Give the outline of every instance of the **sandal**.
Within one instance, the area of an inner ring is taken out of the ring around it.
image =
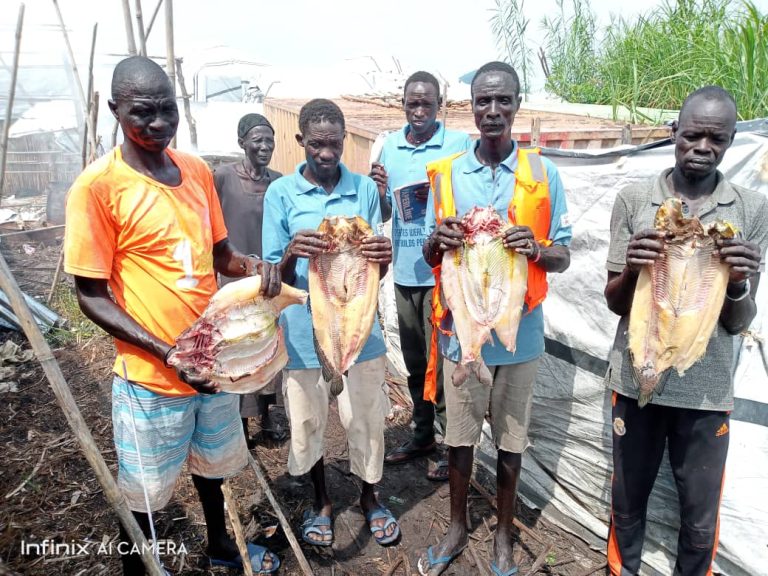
[[[266,548],[249,542],[247,545],[248,552],[254,574],[262,575],[273,574],[280,568],[280,559]],[[221,566],[235,569],[239,569],[242,573],[243,565],[242,557],[239,553],[234,559],[228,560],[213,558],[208,559],[211,566]],[[272,563],[272,567],[268,570],[262,569],[263,563],[267,553]]]
[[[496,566],[495,562],[491,562],[490,565],[491,569],[495,576],[515,576],[518,572],[518,566],[514,566],[505,572],[501,570]]]
[[[422,576],[426,576],[431,569],[439,565],[443,565],[438,574],[442,574],[455,559],[463,552],[466,547],[466,544],[452,554],[443,556],[435,559],[433,552],[433,546],[427,547],[426,561],[427,565],[425,567],[422,562],[425,558],[423,555],[418,559],[417,566],[419,572]]]
[[[395,449],[385,456],[384,461],[387,464],[399,464],[407,462],[419,457],[426,456],[432,453],[437,449],[437,445],[434,440],[429,444],[422,446],[417,445],[413,440],[409,441]]]
[[[447,459],[439,459],[436,464],[435,467],[428,471],[426,476],[428,480],[438,482],[443,482],[449,480],[449,465]]]
[[[364,514],[372,534],[377,543],[382,546],[387,546],[396,542],[399,538],[401,534],[399,525],[393,514],[385,507],[380,505],[376,508]],[[383,526],[377,526],[373,525],[373,521],[385,518],[385,522]],[[394,524],[395,528],[391,535],[387,535],[387,529]],[[377,532],[381,532],[383,536],[377,537],[376,535]]]
[[[306,510],[304,514],[304,519],[301,527],[302,535],[302,539],[307,543],[314,546],[327,547],[332,545],[333,541],[333,537],[332,522],[330,517],[321,515],[311,510]],[[331,539],[326,541],[322,539],[327,535],[331,535]],[[318,535],[320,539],[311,538],[310,535]],[[328,528],[325,530],[322,528]]]

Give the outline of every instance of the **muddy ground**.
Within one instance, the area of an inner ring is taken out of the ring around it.
[[[117,556],[107,552],[117,537],[117,521],[74,437],[38,363],[34,360],[14,366],[17,391],[0,392],[0,574],[59,575],[108,575],[121,573]],[[404,537],[398,546],[384,550],[373,541],[357,504],[360,483],[349,473],[345,437],[334,407],[328,427],[326,460],[329,489],[335,503],[335,542],[332,548],[321,550],[302,544],[304,552],[316,575],[417,575],[417,556],[440,537],[448,524],[448,486],[426,480],[427,460],[386,469],[378,497],[399,517]],[[116,471],[110,414],[111,367],[114,351],[111,341],[78,314],[69,278],[64,277],[51,306],[69,320],[69,328],[47,336],[79,406],[110,469]],[[521,575],[540,574],[579,576],[602,572],[605,557],[589,549],[583,542],[559,530],[519,503],[519,517],[531,530],[518,535],[516,550]],[[171,574],[207,575],[228,573],[227,569],[204,566],[205,529],[201,509],[188,475],[181,476],[173,502],[155,517],[158,537],[186,550],[162,557]],[[283,562],[282,575],[302,574],[299,565],[253,472],[248,468],[231,482],[240,518],[248,537],[278,553]],[[60,249],[56,242],[35,242],[34,237],[23,242],[0,242],[0,249],[27,294],[46,297]],[[258,445],[253,452],[267,472],[271,486],[294,529],[300,523],[303,511],[312,504],[309,478],[291,478],[286,471],[288,444]],[[447,575],[490,574],[491,534],[497,518],[487,498],[473,488],[470,499],[471,547],[446,571]],[[408,392],[393,382],[393,412],[386,435],[388,449],[408,439],[408,409],[402,399]],[[69,545],[73,553],[82,550],[76,544],[88,547],[85,555],[38,554],[23,547],[46,540]],[[490,496],[495,492],[493,479],[479,469],[475,478]],[[12,340],[28,348],[23,335],[0,331],[0,341]]]

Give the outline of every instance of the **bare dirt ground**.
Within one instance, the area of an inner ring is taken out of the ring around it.
[[[15,366],[18,391],[0,393],[0,552],[0,574],[112,575],[121,573],[117,555],[106,553],[117,537],[117,522],[59,407],[39,365],[35,360]],[[335,504],[335,544],[324,550],[301,544],[316,575],[417,575],[417,556],[444,533],[448,517],[448,486],[426,480],[427,461],[388,468],[378,488],[380,500],[399,517],[404,537],[398,546],[384,550],[373,541],[358,506],[359,482],[349,472],[345,436],[334,407],[328,426],[326,459],[329,489]],[[72,296],[71,279],[65,277],[52,306],[70,319],[70,328],[48,338],[80,408],[109,467],[116,472],[116,459],[112,439],[109,391],[114,350],[110,339],[79,316]],[[521,575],[542,574],[569,576],[585,576],[599,571],[606,560],[577,539],[557,529],[520,504],[518,517],[532,530],[520,533],[515,547]],[[227,569],[204,566],[205,529],[201,509],[188,475],[181,476],[173,502],[155,518],[159,538],[184,546],[186,552],[162,557],[171,574],[207,575],[228,573]],[[231,484],[248,537],[278,553],[283,562],[282,575],[301,574],[300,567],[252,470],[244,470]],[[287,444],[256,447],[254,451],[268,473],[270,484],[293,528],[299,525],[304,510],[311,505],[311,485],[308,478],[292,478],[286,473]],[[491,574],[488,564],[492,551],[492,532],[497,519],[488,499],[472,489],[470,501],[471,547],[446,571],[446,575]],[[46,295],[60,247],[29,241],[27,252],[21,244],[0,244],[0,248],[25,291],[32,295]],[[27,553],[21,544],[39,543],[46,539],[61,543],[88,545],[88,553],[80,555]],[[400,405],[389,424],[386,437],[388,449],[408,438],[408,408]],[[495,493],[493,480],[479,468],[476,477],[485,492]],[[22,334],[0,331],[0,340],[10,339],[28,348]],[[396,405],[407,391],[403,389],[392,393]]]

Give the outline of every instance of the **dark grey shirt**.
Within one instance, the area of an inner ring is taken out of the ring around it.
[[[244,169],[242,161],[236,163],[223,165],[216,168],[214,175],[214,182],[221,205],[229,239],[237,250],[245,254],[252,254],[262,257],[262,236],[263,204],[266,188],[261,192],[257,192],[257,184],[268,184],[280,178],[283,174],[267,168],[266,182],[254,182]],[[222,285],[234,279],[223,276],[219,276]]]
[[[705,355],[681,376],[672,368],[662,394],[655,394],[651,402],[660,405],[685,408],[728,411],[733,409],[733,388],[732,371],[738,340],[732,336],[718,323],[709,342]],[[670,169],[645,182],[631,185],[620,191],[615,201],[611,221],[611,237],[606,267],[608,271],[620,273],[625,269],[627,246],[632,235],[641,230],[653,227],[656,211],[665,199],[673,196],[665,183]],[[720,219],[735,225],[744,238],[759,245],[764,259],[768,245],[768,197],[729,183],[722,174],[718,173],[718,183],[713,195],[700,206],[698,216],[704,224]],[[610,364],[606,379],[609,387],[619,393],[637,399],[638,391],[629,356],[627,334],[629,314],[620,319],[609,360]]]

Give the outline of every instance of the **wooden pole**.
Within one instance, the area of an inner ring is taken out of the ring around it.
[[[88,102],[79,73],[73,51],[61,12],[57,0],[52,0],[54,5],[63,34],[68,55],[72,69],[82,108],[87,123],[88,116]],[[89,142],[92,148],[94,146],[94,142]]]
[[[233,496],[228,481],[224,480],[221,486],[221,490],[223,494],[227,510],[235,537],[236,544],[240,553],[243,569],[245,576],[253,576],[253,571],[243,530],[242,525],[239,518],[236,500]]]
[[[190,96],[186,89],[182,66],[183,58],[176,58],[176,71],[179,85],[183,101],[185,115],[189,128],[191,145],[197,150],[197,139],[196,122],[191,113],[190,100]]]
[[[129,508],[97,446],[89,429],[77,405],[60,367],[36,322],[2,254],[0,254],[0,288],[4,291],[21,326],[44,371],[58,402],[62,409],[69,425],[103,490],[105,496],[141,553],[142,560],[150,576],[165,576],[165,572],[154,557],[144,535]]]
[[[9,133],[12,120],[12,115],[17,79],[24,15],[25,4],[20,4],[15,37],[15,45],[13,66],[11,76],[11,81],[2,136],[2,158],[0,161],[0,201],[2,196],[7,164]]]
[[[175,54],[174,41],[173,6],[172,0],[165,0],[165,21],[166,43],[166,71],[171,83],[175,96],[176,92]],[[176,147],[176,136],[174,135],[170,145]]]
[[[145,36],[145,43],[147,39],[148,40],[156,18],[159,12],[159,10],[164,0],[158,0],[154,10],[152,16],[146,29]]]
[[[248,461],[250,466],[254,472],[276,514],[288,541],[305,576],[313,576],[313,571],[306,558],[279,504],[273,494],[259,464],[249,452]]]
[[[123,14],[129,55],[133,56],[137,54],[135,39],[133,31],[133,27],[131,10],[129,0],[122,0]]]
[[[139,55],[146,57],[147,53],[146,44],[146,38],[145,31],[143,23],[143,17],[141,5],[141,0],[135,0],[135,6],[137,26],[139,42]]]

